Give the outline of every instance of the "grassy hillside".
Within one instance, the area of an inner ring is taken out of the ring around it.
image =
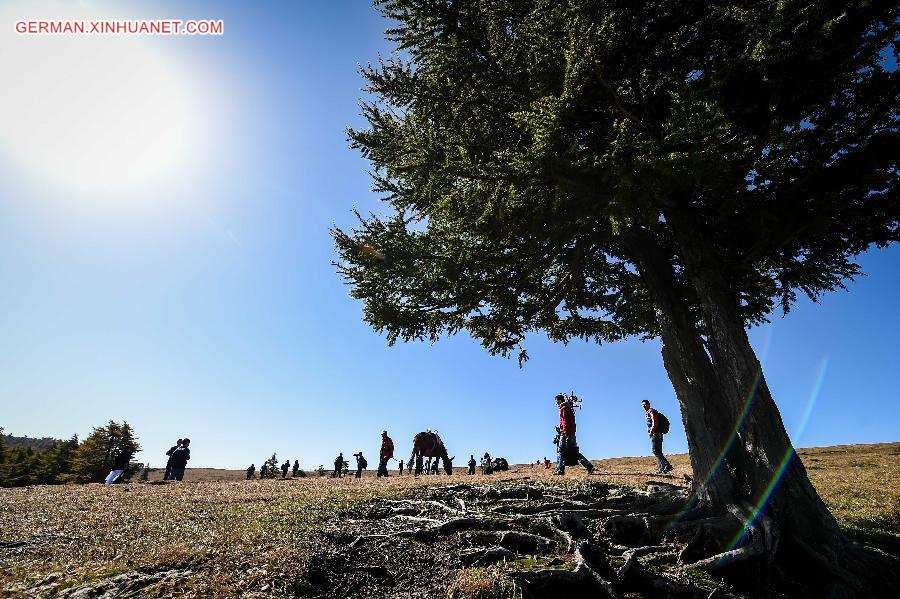
[[[308,557],[316,551],[322,529],[339,521],[350,506],[375,497],[399,497],[426,486],[456,482],[542,481],[575,484],[589,479],[582,468],[570,468],[564,480],[551,476],[551,470],[525,465],[492,477],[438,476],[342,479],[311,477],[292,480],[242,481],[243,472],[189,470],[185,482],[117,485],[44,486],[0,490],[0,595],[33,592],[50,595],[65,588],[113,578],[149,577],[155,592],[165,593],[177,588],[192,593],[242,593],[254,591],[267,595],[293,592],[302,585]],[[895,482],[900,474],[900,443],[803,449],[799,452],[817,489],[840,522],[853,535],[900,555],[900,486]],[[589,480],[639,487],[654,479],[680,485],[689,473],[687,455],[669,457],[677,469],[671,478],[650,475],[656,461],[651,457],[621,458],[595,461],[600,473]]]

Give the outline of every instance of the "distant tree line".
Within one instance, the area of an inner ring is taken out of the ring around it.
[[[34,439],[0,434],[0,487],[13,487],[40,484],[55,484],[101,482],[109,472],[116,456],[123,452],[133,455],[141,449],[132,427],[125,422],[120,424],[110,420],[105,426],[97,427],[81,442],[75,434],[68,441],[48,438]],[[122,479],[127,479],[143,468],[143,464],[131,462]]]

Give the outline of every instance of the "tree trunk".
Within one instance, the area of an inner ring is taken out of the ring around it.
[[[621,237],[631,256],[635,257],[637,266],[657,308],[657,314],[663,346],[662,353],[664,364],[674,388],[680,405],[683,424],[686,432],[692,468],[695,476],[695,496],[714,511],[723,511],[733,500],[740,484],[739,477],[742,469],[736,454],[729,450],[729,424],[731,420],[731,411],[713,369],[709,356],[704,349],[702,339],[679,285],[674,269],[648,232],[632,228]]]
[[[735,294],[730,291],[718,265],[714,250],[703,241],[708,238],[695,222],[667,219],[676,237],[688,277],[698,297],[708,340],[707,346],[720,387],[728,399],[736,425],[737,441],[747,459],[747,495],[759,512],[763,510],[779,529],[780,555],[774,557],[782,562],[796,561],[800,555],[816,570],[826,569],[835,577],[837,588],[860,590],[860,579],[849,571],[856,560],[849,555],[850,547],[836,521],[810,482],[803,464],[796,454],[762,372],[761,366],[749,341]]]

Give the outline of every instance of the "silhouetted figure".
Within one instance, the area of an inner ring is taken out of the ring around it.
[[[286,479],[287,474],[289,469],[290,469],[290,464],[289,460],[287,460],[281,465],[282,477],[284,479]]]
[[[361,478],[362,471],[367,467],[367,461],[361,452],[352,455],[356,458],[357,469],[355,475],[357,479]]]
[[[493,470],[492,460],[488,452],[486,452],[482,458],[480,467],[483,475],[488,475],[492,474]]]
[[[171,457],[175,450],[181,446],[183,440],[178,438],[176,445],[170,448],[166,453],[167,456],[169,456],[166,464],[166,468],[163,480],[170,480],[171,476],[172,459]]]
[[[405,461],[401,460],[399,462],[399,475],[403,475],[404,462]]]
[[[387,431],[383,431],[381,435],[382,437],[382,442],[379,454],[380,458],[377,474],[377,477],[388,476],[387,465],[388,461],[393,458],[394,452],[394,444],[391,438],[388,436]]]
[[[261,468],[260,474],[260,478],[266,478],[268,474],[268,464],[264,462],[263,466]]]
[[[247,468],[246,473],[246,480],[250,480],[253,479],[255,472],[255,464],[251,464],[251,466]]]
[[[473,454],[470,454],[470,459],[468,462],[468,469],[469,467],[468,473],[469,475],[473,475],[476,473],[476,469],[477,463],[475,459]]]
[[[431,469],[432,457],[428,457],[425,461],[424,468],[423,470],[425,474],[429,474],[431,473]]]
[[[172,468],[171,475],[172,479],[179,481],[183,480],[185,470],[187,463],[190,458],[190,451],[189,447],[190,443],[190,439],[184,438],[182,442],[181,446],[174,451],[171,457],[172,461]]]
[[[331,478],[342,477],[342,469],[344,464],[344,460],[342,452],[337,456],[334,462],[334,470],[332,474]]]
[[[121,478],[127,469],[129,465],[131,457],[130,453],[126,451],[120,451],[113,461],[112,468],[105,480],[105,485],[111,485]]]
[[[438,473],[439,459],[435,457],[431,464],[431,474],[434,475],[438,475]]]
[[[292,475],[295,479],[297,477],[300,469],[299,465],[299,461],[295,459],[293,466]]]

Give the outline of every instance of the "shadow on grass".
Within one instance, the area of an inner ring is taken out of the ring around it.
[[[847,524],[843,527],[846,534],[851,538],[862,543],[873,546],[890,553],[900,558],[900,528],[897,521],[897,514],[886,517],[881,517],[856,520]]]

